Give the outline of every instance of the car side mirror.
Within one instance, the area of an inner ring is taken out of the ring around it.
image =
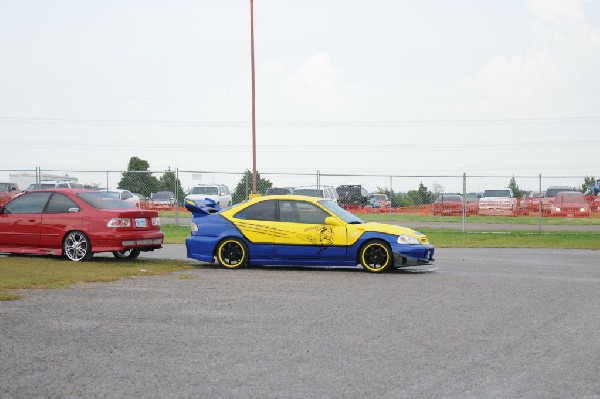
[[[342,224],[337,218],[330,216],[325,218],[325,225],[334,226],[341,226]]]

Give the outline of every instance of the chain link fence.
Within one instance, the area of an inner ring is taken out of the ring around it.
[[[317,171],[313,173],[263,173],[256,176],[256,191],[261,194],[304,194],[334,199],[344,208],[368,221],[382,221],[402,224],[411,227],[482,231],[527,230],[551,231],[577,228],[595,230],[600,229],[600,201],[598,194],[600,183],[589,176],[528,176],[438,175],[407,176],[403,175],[356,175],[334,174]],[[171,169],[164,171],[116,171],[54,170],[37,167],[32,170],[0,170],[0,203],[17,194],[2,190],[2,183],[16,184],[22,190],[51,185],[66,187],[75,186],[118,192],[123,198],[139,207],[159,210],[164,223],[186,224],[190,216],[182,204],[187,195],[214,198],[224,208],[246,200],[253,191],[253,177],[251,172],[238,173]],[[567,197],[556,194],[565,191],[580,192]]]

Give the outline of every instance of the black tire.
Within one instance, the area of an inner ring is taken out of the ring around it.
[[[113,256],[118,259],[127,259],[131,260],[135,259],[139,256],[141,251],[138,249],[127,249],[123,251],[116,251],[112,252]]]
[[[248,261],[248,250],[246,245],[240,238],[230,237],[219,242],[215,253],[217,261],[221,266],[232,269],[246,265]]]
[[[92,246],[90,241],[86,234],[80,231],[70,231],[65,237],[63,241],[63,255],[68,259],[74,261],[79,261],[83,262],[91,259],[93,255],[92,250]]]
[[[381,240],[371,240],[364,244],[359,251],[359,262],[365,270],[375,273],[380,273],[390,269],[394,264],[393,255],[389,244]]]

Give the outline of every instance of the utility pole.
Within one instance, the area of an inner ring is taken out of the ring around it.
[[[250,0],[251,28],[251,64],[252,86],[252,157],[253,161],[252,182],[252,194],[257,194],[257,186],[256,188],[257,180],[256,153],[256,132],[255,109],[255,72],[254,49],[254,33],[253,10],[253,0]]]

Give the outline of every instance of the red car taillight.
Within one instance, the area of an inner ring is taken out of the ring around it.
[[[113,218],[107,222],[107,227],[112,228],[126,228],[131,227],[131,219],[127,218]]]

